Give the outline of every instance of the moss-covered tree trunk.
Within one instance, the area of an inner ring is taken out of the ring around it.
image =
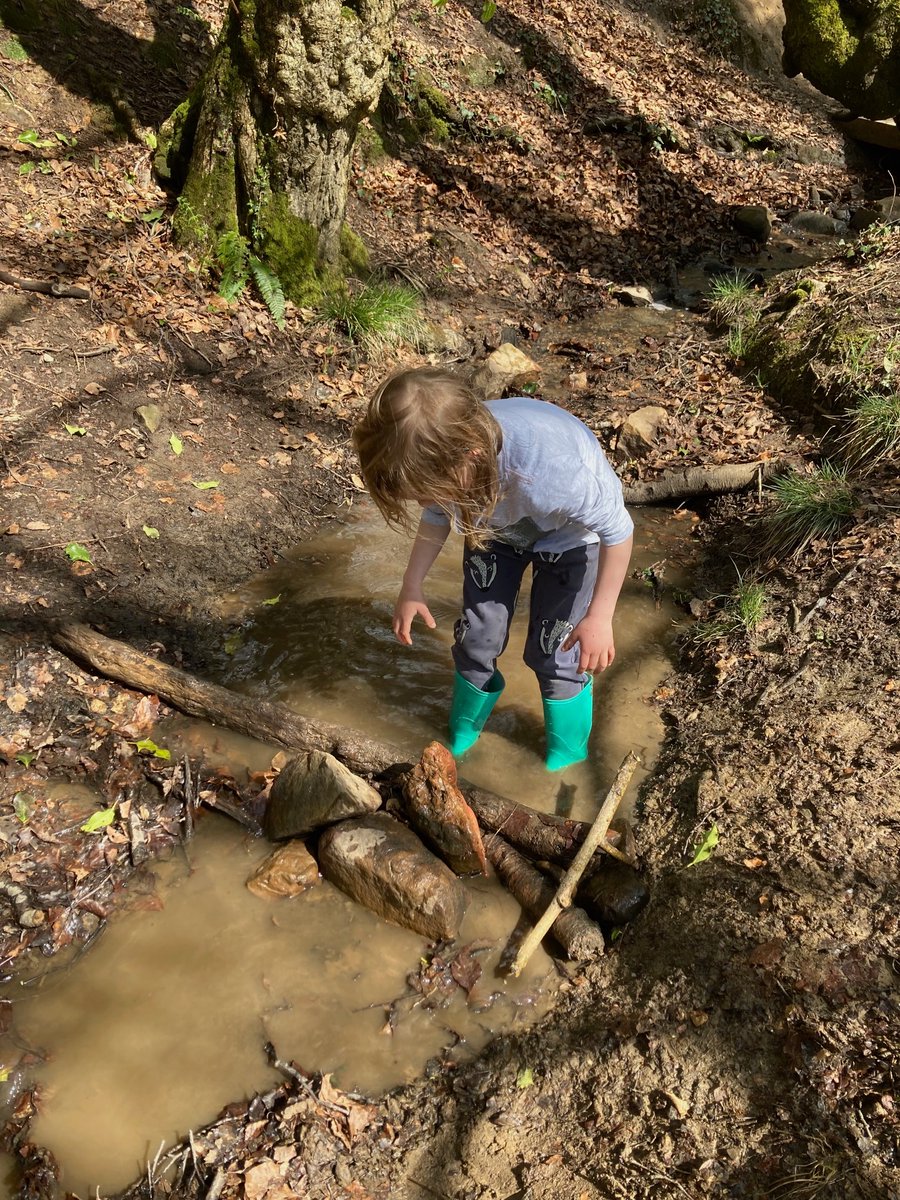
[[[900,114],[900,0],[782,0],[786,18],[783,32],[784,68],[788,75],[803,73],[817,88],[838,100],[858,115],[877,119]]]
[[[276,273],[286,294],[299,303],[312,303],[341,279],[350,265],[357,265],[363,247],[344,225],[352,147],[359,123],[378,103],[400,0],[232,0],[215,54],[199,86],[166,125],[158,159],[181,192],[176,227],[179,236],[213,253],[222,249],[223,235],[236,234]]]

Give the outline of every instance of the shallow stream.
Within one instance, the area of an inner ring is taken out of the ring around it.
[[[129,913],[112,920],[95,948],[68,969],[52,969],[37,984],[14,991],[16,1036],[47,1055],[37,1074],[44,1098],[31,1137],[58,1156],[64,1186],[84,1198],[120,1189],[145,1170],[161,1146],[212,1120],[225,1104],[273,1085],[280,1077],[265,1059],[264,1043],[309,1071],[334,1072],[336,1086],[372,1095],[416,1076],[434,1054],[473,1054],[496,1032],[534,1018],[551,1004],[557,976],[546,954],[535,955],[521,979],[509,982],[496,971],[500,953],[519,916],[518,907],[494,880],[468,883],[472,898],[461,941],[489,940],[494,948],[478,956],[484,971],[468,1000],[460,988],[447,1008],[427,1009],[406,982],[427,951],[422,937],[384,923],[325,883],[296,900],[262,901],[243,884],[270,848],[224,818],[205,817],[186,852],[154,867],[157,883]],[[241,690],[286,702],[308,715],[355,727],[417,754],[426,742],[443,735],[452,670],[449,651],[459,592],[458,546],[449,545],[431,574],[427,591],[438,629],[416,628],[412,649],[395,644],[389,619],[409,545],[404,536],[385,530],[367,501],[352,521],[301,548],[223,603],[232,629],[222,653],[221,681]],[[503,666],[508,685],[488,728],[461,768],[469,781],[542,809],[590,820],[627,749],[636,749],[647,773],[662,739],[662,726],[648,700],[669,668],[671,646],[682,614],[665,595],[658,607],[644,579],[631,577],[625,585],[617,620],[617,661],[597,682],[596,724],[589,762],[552,777],[543,767],[541,706],[535,679],[521,662],[526,602],[524,594]],[[153,735],[158,743],[237,770],[268,767],[272,749],[196,722],[172,718]],[[635,571],[667,559],[667,582],[677,581],[679,560],[686,557],[690,518],[651,510],[638,514]]]

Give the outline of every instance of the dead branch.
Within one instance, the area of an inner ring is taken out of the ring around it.
[[[587,836],[560,884],[547,909],[524,940],[510,969],[512,976],[518,976],[537,946],[562,912],[570,906],[575,889],[595,850],[605,835],[638,764],[637,756],[631,750],[626,756]]]
[[[626,504],[641,505],[676,501],[743,490],[786,469],[789,464],[785,461],[761,461],[741,464],[724,464],[711,467],[695,467],[665,475],[658,479],[625,486],[623,491]]]
[[[0,281],[9,284],[22,290],[36,292],[57,298],[71,298],[90,299],[90,292],[78,286],[62,284],[49,281],[24,279],[16,276],[4,269],[0,269]]]
[[[488,858],[501,880],[523,909],[533,917],[546,910],[554,895],[554,886],[531,862],[496,834],[485,839],[485,848]],[[605,949],[605,941],[601,930],[582,909],[572,906],[559,914],[552,927],[553,935],[572,959],[582,960],[602,955]]]

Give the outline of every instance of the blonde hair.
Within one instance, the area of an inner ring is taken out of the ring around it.
[[[353,439],[360,461],[363,478],[375,503],[388,523],[408,530],[411,525],[404,502],[418,497],[456,514],[461,531],[473,548],[482,548],[490,539],[484,524],[499,500],[498,454],[502,440],[501,429],[486,407],[459,377],[443,368],[423,367],[399,371],[386,379],[372,397],[365,418],[354,428]]]

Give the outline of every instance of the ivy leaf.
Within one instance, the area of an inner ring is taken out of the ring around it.
[[[19,175],[27,175],[33,172],[36,167],[36,163],[33,161],[29,161],[22,164],[19,169]]]
[[[136,748],[140,752],[149,752],[155,757],[166,760],[171,759],[171,754],[169,750],[158,746],[150,738],[138,740],[134,743]]]
[[[219,485],[219,481],[192,481],[192,486],[200,490],[207,490],[217,488]]]
[[[688,865],[693,866],[705,861],[710,858],[713,851],[719,842],[719,833],[717,825],[714,823],[701,844],[695,853],[694,857]]]
[[[279,594],[273,597],[268,598],[262,601],[263,606],[272,606],[276,605],[280,603],[281,597],[281,592]]]
[[[183,442],[174,432],[169,439],[169,445],[174,454],[177,456],[181,455],[183,448]]]
[[[518,1072],[516,1079],[516,1084],[517,1088],[522,1089],[528,1088],[534,1084],[534,1078],[532,1069],[526,1067]]]
[[[160,537],[160,533],[158,529],[147,525],[143,525],[142,529],[145,535],[152,540],[158,540]]]
[[[65,428],[68,433],[73,436],[85,436],[87,432],[85,428],[79,425],[75,425],[65,424]]]
[[[23,752],[15,756],[15,761],[26,767],[30,766],[37,756],[35,752]]]
[[[497,10],[497,6],[494,0],[486,0],[483,6],[480,19],[483,24],[487,24],[492,20],[495,15]]]
[[[113,823],[116,817],[116,807],[112,807],[94,812],[80,828],[82,832],[93,833],[109,826]]]
[[[32,798],[25,793],[19,792],[13,798],[13,804],[15,815],[21,824],[26,824],[30,817]]]
[[[84,546],[77,543],[70,543],[65,548],[65,553],[70,560],[74,562],[84,562],[93,565],[88,551]]]

